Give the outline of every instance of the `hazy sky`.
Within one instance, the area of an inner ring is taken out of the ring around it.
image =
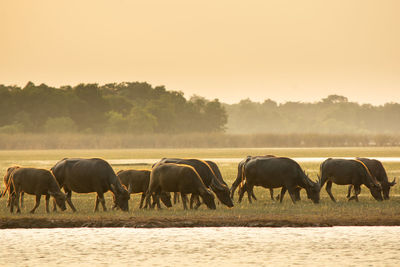
[[[167,89],[184,91],[187,97],[196,94],[231,103],[244,98],[261,101],[268,98],[281,102],[290,100],[301,101],[315,101],[334,93],[347,96],[350,100],[378,104],[393,101],[400,103],[400,0],[343,0],[324,1],[318,0],[236,1],[232,0],[204,1],[175,1],[83,0],[75,1],[47,0],[0,0],[0,84],[26,85],[28,80],[55,86],[94,82],[102,84],[111,82],[132,81],[146,81],[154,85],[165,85]]]

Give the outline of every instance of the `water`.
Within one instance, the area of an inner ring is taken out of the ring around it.
[[[28,229],[12,229],[0,230],[0,241],[2,245],[0,256],[2,266],[60,266],[131,266],[135,265],[146,266],[207,266],[212,263],[221,266],[241,266],[245,265],[258,266],[288,266],[292,265],[303,266],[398,266],[400,262],[400,227],[343,227],[321,228],[226,228],[176,228],[154,229],[116,228]]]

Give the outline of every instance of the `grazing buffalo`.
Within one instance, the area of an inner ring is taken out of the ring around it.
[[[156,195],[156,202],[159,209],[161,208],[158,195],[162,192],[180,192],[184,209],[187,209],[187,198],[186,194],[199,195],[203,200],[209,209],[216,209],[213,193],[206,187],[197,171],[191,166],[182,164],[166,163],[160,163],[153,168],[151,172],[149,187],[146,198],[147,205],[150,205],[150,197],[154,192]]]
[[[365,164],[372,175],[381,184],[383,197],[385,200],[389,200],[389,196],[390,188],[396,184],[395,179],[396,181],[395,177],[392,182],[389,182],[388,179],[385,169],[380,161],[375,159],[361,158],[355,158],[358,160],[364,163]],[[348,188],[348,193],[347,197],[350,198],[351,190],[353,186],[351,184]]]
[[[44,195],[46,196],[46,212],[49,212],[49,202],[50,196],[54,197],[57,204],[62,210],[66,210],[65,203],[66,197],[61,191],[59,185],[51,172],[45,169],[27,168],[17,167],[11,174],[9,178],[6,190],[9,190],[9,194],[11,195],[10,212],[13,213],[14,205],[17,206],[17,213],[20,213],[19,197],[22,192],[36,196],[36,202],[34,208],[29,212],[33,214],[38,207],[40,203],[41,196]]]
[[[87,193],[96,192],[97,194],[95,206],[95,211],[97,211],[99,202],[102,204],[104,212],[106,210],[104,193],[110,190],[112,192],[114,200],[114,205],[124,211],[128,211],[128,201],[131,197],[126,189],[121,183],[119,179],[108,162],[102,159],[96,158],[87,159],[65,158],[54,165],[51,169],[58,182],[67,194],[67,202],[73,211],[77,211],[71,200],[72,191],[79,193]]]
[[[197,159],[186,159],[168,158],[164,158],[156,164],[165,163],[170,163],[185,164],[193,167],[197,171],[206,187],[210,188],[216,195],[219,200],[224,204],[229,207],[233,207],[233,203],[229,193],[229,189],[226,185],[219,181],[212,169],[205,161]],[[191,200],[191,204],[196,196],[197,195],[192,195]]]
[[[244,167],[244,178],[243,189],[240,190],[240,196],[241,198],[246,190],[250,195],[254,186],[261,186],[267,188],[281,188],[280,202],[282,202],[286,190],[288,191],[294,204],[296,201],[296,197],[295,193],[298,188],[303,188],[306,190],[308,198],[312,200],[315,203],[319,203],[320,181],[314,182],[305,174],[298,163],[291,159],[283,157],[271,157],[269,158],[257,158],[249,160]],[[251,198],[249,198],[249,202],[251,203]]]
[[[8,168],[3,178],[3,180],[5,187],[7,187],[9,180],[11,176],[12,172],[18,168],[20,167],[18,166],[13,166]],[[9,190],[4,191],[1,195],[5,195],[6,191],[11,192],[13,192],[14,191],[13,186],[11,183],[10,186]],[[23,196],[24,192],[21,192],[20,202],[20,206],[23,207]],[[7,207],[9,207],[11,203],[11,196],[9,193],[9,196],[7,200]]]
[[[234,193],[236,189],[240,184],[243,180],[243,171],[246,164],[248,162],[252,159],[261,158],[267,158],[276,157],[273,155],[267,155],[263,156],[248,156],[240,162],[239,161],[238,168],[237,177],[235,181],[233,183],[230,190],[231,194],[231,198],[233,199]],[[300,188],[296,188],[295,193],[296,201],[301,200],[300,195],[300,189],[302,188],[298,187]],[[249,199],[252,198],[255,200],[257,200],[256,196],[255,196],[253,191],[252,190],[251,195],[247,195]],[[274,193],[272,188],[269,188],[270,194],[271,199],[274,200]],[[239,197],[239,202],[241,202],[242,198],[243,197]],[[280,194],[279,196],[278,194],[277,199],[280,198]],[[240,194],[239,192],[239,196],[244,196]]]
[[[129,194],[136,193],[142,193],[139,208],[141,209],[146,196],[146,192],[147,192],[150,179],[150,175],[151,171],[149,170],[120,170],[117,174],[121,182],[128,190]],[[167,207],[172,207],[171,201],[171,197],[170,193],[163,192],[159,195],[162,201]]]
[[[354,199],[357,201],[361,190],[360,186],[363,184],[368,187],[372,195],[375,199],[379,201],[383,200],[381,192],[381,187],[377,180],[372,176],[367,167],[363,162],[358,160],[336,159],[329,158],[320,165],[321,185],[322,186],[327,182],[326,190],[330,197],[332,201],[337,202],[331,192],[332,183],[340,185],[352,185],[354,188],[355,196],[348,199],[350,200]]]

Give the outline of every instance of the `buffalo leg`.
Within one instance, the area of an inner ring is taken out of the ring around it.
[[[356,200],[356,202],[360,201],[358,199],[358,195],[359,195],[361,191],[361,187],[358,185],[359,186],[354,185],[354,196],[353,196],[348,199],[348,201],[355,200]]]
[[[100,196],[96,195],[95,204],[95,206],[94,211],[97,212],[98,211],[99,197]]]
[[[45,202],[46,213],[47,213],[51,212],[49,210],[49,204],[50,196],[51,195],[47,194],[46,193]]]
[[[144,191],[141,196],[140,205],[139,204],[139,209],[142,209],[144,200],[145,200],[146,194]]]
[[[282,203],[283,199],[284,196],[287,190],[285,186],[284,185],[281,189],[280,198],[280,203]]]
[[[103,208],[103,211],[107,211],[106,205],[105,204],[104,193],[97,193],[97,196],[96,203],[98,200],[101,204]],[[97,211],[96,209],[95,207],[95,211]]]
[[[182,193],[181,193],[182,202],[184,210],[187,210],[187,200],[188,202],[187,195]]]
[[[274,192],[272,188],[269,188],[271,200],[274,200]]]
[[[20,201],[20,205],[22,209],[24,205],[23,201],[24,197],[24,192],[21,192]]]
[[[287,189],[293,203],[294,205],[296,202],[296,200],[295,189],[294,189],[290,187],[290,188]]]
[[[34,208],[29,212],[33,214],[40,204],[41,195],[36,195],[36,200]]]
[[[196,204],[194,208],[195,209],[197,210],[199,208],[202,203],[200,199],[199,195],[196,195]]]
[[[152,207],[151,202],[151,198],[150,200],[152,193],[149,191],[147,191],[146,196],[145,207],[143,207],[147,209],[147,208],[151,209]]]
[[[13,193],[9,195],[10,203],[10,212],[13,213],[14,208],[16,200],[15,201],[16,196],[15,195],[17,194]]]
[[[296,201],[300,201],[301,200],[300,193],[301,188],[297,187],[297,189],[296,187],[294,191],[295,193],[295,197]]]
[[[257,200],[256,195],[255,197],[254,191],[252,191],[251,196],[254,200]]]
[[[174,204],[176,204],[180,202],[179,196],[179,192],[174,192]]]
[[[248,184],[247,183],[247,188],[246,188],[247,190],[248,200],[250,204],[252,204],[252,200],[251,195],[252,195],[254,186],[252,186]]]
[[[71,208],[73,211],[74,212],[76,212],[76,209],[73,204],[71,199],[72,193],[72,191],[71,190],[67,190],[66,192],[67,196],[66,200],[68,204]]]
[[[330,197],[333,202],[337,202],[336,201],[331,191],[332,185],[332,181],[327,181],[326,188],[326,190]]]
[[[244,188],[239,188],[238,192],[239,198],[238,197],[238,202],[241,203],[243,197],[245,192]]]
[[[196,195],[192,193],[190,198],[189,203],[190,209],[193,209],[194,195]]]
[[[349,199],[351,196],[352,185],[349,185],[348,190],[347,196],[345,196]]]

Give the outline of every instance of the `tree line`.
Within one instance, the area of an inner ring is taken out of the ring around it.
[[[309,133],[332,134],[398,134],[400,131],[400,103],[388,103],[378,106],[374,106],[370,104],[361,104],[354,102],[350,102],[346,97],[338,95],[331,95],[315,103],[294,102],[288,102],[280,104],[272,100],[268,99],[261,103],[252,101],[248,99],[243,100],[235,104],[224,104],[228,114],[227,130],[229,133],[244,134],[263,133],[286,134],[291,133],[298,134]]]
[[[100,86],[96,84],[80,84],[76,86],[63,86],[59,88],[52,87],[45,84],[36,85],[30,81],[24,87],[0,85],[0,133],[66,133],[70,132],[89,133],[130,133],[134,134],[159,133],[165,133],[220,132],[224,130],[227,122],[227,114],[221,103],[216,99],[211,101],[199,96],[193,96],[188,101],[180,91],[167,91],[163,85],[154,87],[144,82],[135,82],[113,83]]]

